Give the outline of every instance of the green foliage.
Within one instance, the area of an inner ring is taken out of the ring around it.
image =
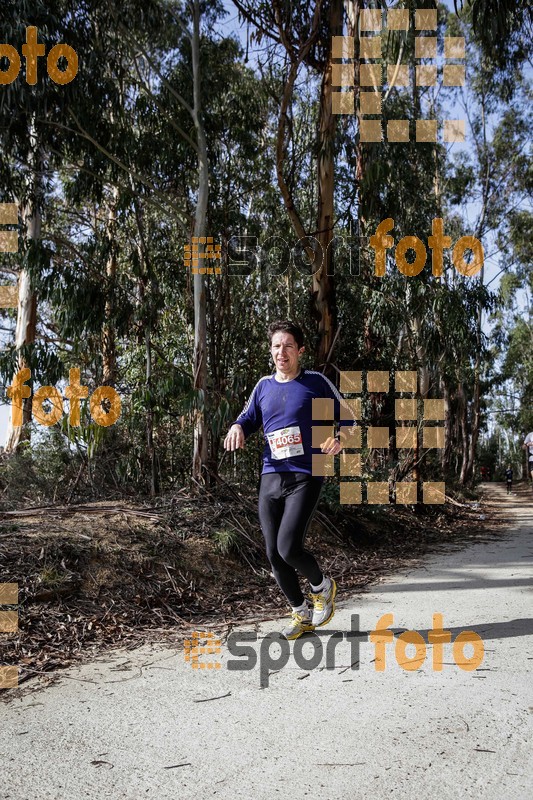
[[[235,529],[224,528],[213,531],[212,538],[214,544],[215,550],[222,555],[226,555],[238,553],[240,550],[240,535]]]
[[[255,236],[256,266],[245,275],[230,275],[224,252],[221,275],[205,277],[208,381],[206,391],[195,390],[192,372],[194,311],[191,278],[183,267],[183,250],[193,226],[198,178],[195,130],[189,108],[193,101],[189,10],[184,2],[126,0],[119,9],[101,0],[53,0],[48,3],[5,0],[0,28],[0,41],[22,44],[25,25],[36,24],[47,46],[62,40],[78,50],[81,68],[78,78],[66,87],[55,87],[45,74],[35,88],[20,80],[0,92],[0,201],[31,201],[43,212],[40,243],[21,238],[20,253],[1,262],[6,269],[27,268],[38,299],[37,343],[17,352],[9,339],[0,355],[0,376],[9,384],[22,356],[30,364],[35,384],[64,385],[70,367],[79,367],[90,392],[103,382],[107,359],[115,366],[115,385],[123,401],[121,420],[109,430],[95,424],[84,400],[80,428],[71,427],[67,415],[53,429],[34,429],[32,449],[4,462],[5,506],[16,502],[16,487],[24,483],[30,496],[63,498],[149,492],[153,471],[163,492],[188,486],[195,412],[206,412],[210,470],[216,473],[222,454],[222,439],[260,377],[272,371],[264,334],[269,320],[291,315],[302,323],[307,339],[306,365],[312,365],[318,333],[311,302],[311,276],[288,265],[295,238],[277,186],[275,141],[287,60],[276,33],[280,17],[292,48],[299,48],[312,28],[309,2],[240,3],[262,25],[249,24],[249,45],[267,49],[248,58],[236,37],[221,27],[223,3],[202,3],[201,100],[209,163],[210,197],[206,231],[226,248],[233,235]],[[375,278],[369,249],[356,254],[338,246],[334,259],[337,319],[341,326],[333,358],[336,369],[427,369],[432,397],[448,391],[452,420],[448,473],[456,473],[467,446],[460,434],[461,391],[466,399],[466,430],[472,430],[474,386],[479,378],[485,394],[502,387],[518,399],[501,417],[506,431],[533,429],[533,375],[530,315],[524,314],[523,292],[532,292],[531,212],[522,199],[531,197],[530,98],[520,73],[527,51],[519,27],[530,18],[518,4],[476,0],[458,18],[439,5],[439,32],[468,38],[467,102],[473,124],[473,145],[454,156],[443,144],[389,143],[361,146],[356,115],[338,118],[335,145],[335,233],[342,236],[371,235],[384,217],[394,218],[394,239],[415,235],[427,243],[433,217],[442,217],[453,241],[472,232],[498,247],[504,276],[498,298],[478,280],[459,277],[446,250],[443,279],[433,278],[429,262],[417,278],[407,278],[396,269],[391,249],[385,278]],[[285,176],[309,235],[315,234],[319,91],[331,36],[326,3],[317,36],[301,66],[289,115]],[[383,104],[384,120],[435,115],[441,122],[454,100],[428,87],[418,91],[393,88]],[[255,436],[237,456],[228,454],[219,469],[226,479],[254,486],[264,444]],[[384,35],[384,64],[414,65],[413,39],[393,31]],[[380,412],[393,425],[393,408],[362,396],[368,423]],[[385,477],[405,463],[399,458],[366,465],[374,477]],[[323,498],[332,511],[339,510],[337,485],[326,480]],[[217,547],[237,548],[238,534],[222,529]],[[479,331],[479,313],[493,316],[492,340]],[[36,155],[42,184],[37,193],[29,177]],[[440,459],[426,457],[424,468],[437,476]],[[482,403],[481,429],[494,409],[489,400]],[[469,221],[472,207],[484,209],[474,227]],[[6,327],[14,329],[14,312],[5,313]],[[106,351],[106,336],[111,330],[113,345]]]

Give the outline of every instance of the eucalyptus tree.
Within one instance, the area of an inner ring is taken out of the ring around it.
[[[35,342],[38,320],[36,285],[56,270],[50,233],[53,225],[51,200],[61,170],[78,168],[82,164],[86,190],[97,200],[101,199],[106,183],[111,186],[126,166],[118,157],[108,159],[109,151],[101,147],[96,158],[87,149],[87,142],[94,142],[94,126],[98,126],[98,135],[112,148],[113,137],[118,138],[116,120],[120,117],[124,99],[125,52],[119,36],[112,38],[109,5],[97,1],[56,0],[52,2],[27,3],[23,0],[8,0],[3,6],[0,39],[21,45],[26,27],[34,25],[47,48],[62,41],[78,54],[78,74],[66,85],[56,84],[46,73],[43,63],[38,62],[38,78],[35,85],[27,84],[22,73],[12,84],[1,86],[0,123],[5,198],[17,200],[22,209],[23,223],[28,229],[19,279],[19,302],[14,347],[8,364],[4,358],[3,373],[24,365],[48,379],[55,377],[46,373],[46,361],[36,359],[40,351]],[[129,23],[150,36],[154,26],[156,2],[127,2],[124,11]],[[114,249],[115,211],[111,206],[108,212],[107,240],[108,244],[107,267],[109,283],[113,281],[115,257]],[[10,430],[6,450],[15,451],[31,420],[31,403],[28,399],[24,408],[24,427]],[[113,372],[113,337],[112,306],[108,298],[104,331],[108,333],[108,373],[110,380]],[[86,310],[83,304],[78,308],[82,318]]]
[[[277,183],[288,215],[298,241],[302,243],[312,275],[311,295],[313,311],[319,334],[315,363],[326,367],[335,338],[336,318],[332,250],[332,244],[335,219],[335,159],[337,116],[333,112],[332,35],[342,35],[344,28],[344,6],[342,0],[316,0],[312,3],[283,0],[252,2],[245,0],[234,0],[235,5],[244,19],[253,27],[253,39],[259,44],[263,42],[270,48],[269,61],[282,66],[283,80],[279,96],[278,117],[275,150]],[[310,81],[317,84],[317,113],[315,121],[316,134],[314,148],[316,160],[314,228],[306,224],[301,208],[297,204],[295,193],[290,177],[293,171],[294,129],[292,125],[295,88],[302,75],[302,71],[306,71]]]
[[[29,368],[34,374],[37,367],[35,343],[37,327],[37,298],[32,286],[30,264],[46,269],[47,255],[41,243],[42,217],[50,180],[50,140],[39,124],[40,117],[46,113],[52,118],[61,116],[74,93],[73,84],[63,85],[54,82],[46,72],[45,62],[38,59],[33,67],[29,55],[24,68],[9,81],[10,73],[15,64],[10,56],[0,88],[0,157],[2,161],[1,173],[4,181],[2,192],[4,199],[18,204],[24,230],[23,246],[21,252],[22,265],[18,274],[18,304],[14,346],[12,351],[3,360],[3,373],[8,380],[16,369]],[[69,11],[69,2],[46,3],[29,3],[22,0],[8,0],[3,5],[0,26],[0,40],[21,53],[29,26],[37,26],[37,42],[41,49],[44,35],[47,46],[60,42],[70,43],[69,26],[65,21]],[[23,407],[23,426],[15,428],[10,422],[6,443],[6,452],[14,452],[22,440],[29,438],[29,423],[31,419],[31,398],[26,398]]]
[[[487,256],[502,262],[505,270],[505,257],[501,247],[506,238],[510,220],[515,210],[531,203],[531,187],[526,185],[523,176],[528,174],[529,144],[531,127],[530,94],[524,82],[523,71],[529,48],[523,45],[523,32],[520,28],[528,16],[510,3],[503,4],[493,24],[500,25],[503,41],[491,50],[488,46],[489,38],[494,36],[494,28],[481,22],[490,3],[477,2],[468,5],[456,23],[458,33],[466,37],[469,56],[467,68],[467,84],[465,90],[464,107],[471,133],[472,145],[468,154],[463,153],[454,165],[456,173],[450,180],[450,193],[464,216],[467,205],[476,204],[478,211],[473,227],[474,236],[483,241]],[[484,313],[492,307],[493,300],[484,286],[485,271],[482,267],[477,280],[476,343],[472,360],[473,382],[470,398],[466,395],[463,411],[470,418],[463,424],[469,428],[469,446],[461,467],[460,481],[464,483],[473,481],[478,437],[482,422],[482,408],[483,362],[488,353],[482,327]],[[508,60],[502,59],[502,52],[510,54]]]

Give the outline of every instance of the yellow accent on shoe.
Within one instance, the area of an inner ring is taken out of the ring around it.
[[[313,631],[315,627],[312,623],[310,617],[302,615],[300,612],[291,612],[292,621],[282,632],[286,639],[291,640],[296,639],[304,633],[309,631]]]
[[[313,626],[320,627],[328,623],[334,615],[335,611],[335,598],[337,590],[336,582],[331,578],[331,585],[329,590],[325,593],[321,592],[315,593],[310,592],[309,596],[313,604]]]

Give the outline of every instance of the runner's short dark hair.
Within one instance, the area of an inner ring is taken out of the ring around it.
[[[289,320],[278,320],[271,323],[268,328],[268,332],[269,342],[271,343],[274,334],[279,331],[289,333],[294,337],[299,349],[304,346],[304,336],[302,328],[295,323]]]

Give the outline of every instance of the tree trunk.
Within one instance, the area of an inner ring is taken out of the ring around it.
[[[348,22],[348,35],[354,38],[354,104],[356,108],[359,101],[360,87],[360,53],[359,24],[360,8],[361,4],[360,0],[345,0],[345,6]],[[356,146],[356,158],[355,179],[357,187],[358,201],[358,222],[359,236],[365,235],[363,233],[366,229],[366,211],[364,199],[361,196],[361,186],[365,170],[365,148],[359,137]]]
[[[19,293],[15,339],[15,346],[18,351],[22,348],[34,343],[36,335],[36,316],[37,310],[36,295],[31,289],[29,276],[26,270],[22,270],[19,279]],[[14,453],[23,441],[30,441],[30,425],[32,417],[32,396],[23,399],[23,426],[13,428],[11,416],[9,421],[5,449],[5,453]],[[19,352],[17,359],[17,371],[30,366],[26,357]],[[36,228],[30,223],[28,227],[30,237],[33,238],[32,229]],[[34,375],[28,383],[32,387]]]
[[[159,485],[155,450],[153,436],[153,403],[151,395],[152,391],[152,365],[151,342],[151,333],[149,325],[145,333],[146,371],[146,389],[150,399],[149,400],[146,415],[146,433],[147,447],[150,464],[151,475],[150,486],[150,492],[152,499],[159,493]]]
[[[312,276],[312,292],[315,312],[318,323],[319,340],[316,355],[316,367],[319,368],[326,364],[333,342],[337,325],[333,265],[333,254],[331,245],[335,220],[334,213],[334,179],[335,157],[334,149],[337,117],[332,113],[332,59],[330,50],[321,85],[318,130],[317,185],[318,206],[316,227],[318,240],[321,246],[318,250],[319,258],[323,258],[322,265]],[[342,32],[343,5],[342,0],[332,0],[330,8],[329,30],[331,43],[331,36]]]
[[[446,477],[450,468],[450,464],[452,441],[452,424],[451,401],[449,388],[444,377],[441,380],[441,389],[444,401],[445,419],[444,418],[445,441],[445,446],[441,452],[441,465],[443,476]]]
[[[145,385],[147,397],[145,423],[146,440],[150,466],[150,494],[153,499],[159,492],[159,474],[157,468],[157,456],[153,438],[154,424],[154,418],[152,388],[152,340],[153,310],[150,302],[150,308],[145,307],[144,311],[141,315],[142,321],[139,334],[139,341],[141,345],[144,337],[145,357]],[[143,207],[135,196],[133,201],[139,238],[137,250],[141,267],[138,283],[139,289],[139,305],[144,306],[146,295],[146,288],[153,275],[150,265],[148,250],[146,242]],[[135,185],[132,178],[131,185],[135,193]]]
[[[194,305],[194,327],[193,383],[196,394],[196,406],[194,420],[194,439],[192,476],[198,483],[203,481],[202,470],[208,459],[207,429],[205,419],[205,410],[207,379],[207,338],[205,284],[204,274],[196,273],[193,277]],[[198,192],[195,217],[194,237],[205,237],[209,187],[208,160],[206,139],[201,114],[200,87],[201,83],[200,64],[200,13],[199,0],[194,0],[191,4],[193,19],[192,52],[193,82],[193,119],[197,135],[198,153]]]
[[[17,369],[32,368],[26,355],[21,352],[22,348],[27,348],[34,344],[36,336],[37,306],[37,298],[32,289],[28,271],[23,269],[19,272],[17,318],[15,337],[15,347],[17,351]],[[41,237],[41,214],[40,205],[42,201],[42,172],[43,154],[42,149],[38,143],[34,120],[32,120],[30,135],[31,148],[30,161],[31,167],[30,178],[31,182],[27,189],[28,195],[22,213],[23,225],[27,232],[28,239],[33,243],[39,242]],[[23,426],[13,428],[11,416],[9,421],[6,438],[5,453],[15,453],[23,441],[30,441],[31,436],[30,427],[32,416],[32,396],[23,399]],[[32,386],[34,375],[28,384]]]
[[[417,365],[419,392],[419,397],[423,400],[427,398],[430,386],[430,376],[427,361],[427,350],[423,340],[422,323],[421,318],[414,314],[409,325],[411,358]],[[413,480],[418,482],[420,479],[420,463],[421,459],[420,436],[417,436],[416,444],[413,455]],[[407,313],[411,316],[411,309],[414,305],[412,295],[411,285],[407,284],[406,297]]]
[[[115,291],[117,264],[116,229],[116,211],[119,194],[118,188],[113,187],[112,196],[109,203],[106,236],[108,243],[108,253],[106,265],[107,295],[105,306],[105,321],[102,331],[102,350],[103,384],[112,386],[116,384],[117,372],[116,339],[114,325],[115,299]]]
[[[468,458],[465,477],[465,481],[473,482],[475,459],[479,434],[480,422],[480,396],[482,333],[482,300],[480,299],[479,303],[477,325],[476,348],[476,356],[474,370],[474,386],[472,406],[472,419]],[[480,273],[480,287],[483,288],[484,276],[484,266],[482,266]]]
[[[457,391],[458,403],[458,412],[461,435],[462,443],[462,461],[459,480],[461,485],[465,485],[467,478],[468,459],[469,451],[468,426],[468,404],[464,388],[463,383],[459,382]]]

